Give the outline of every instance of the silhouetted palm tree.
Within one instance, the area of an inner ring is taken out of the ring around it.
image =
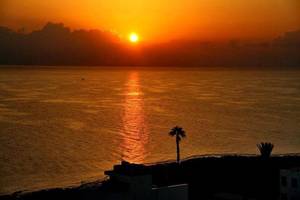
[[[271,143],[265,142],[261,142],[263,143],[257,144],[257,146],[261,154],[261,157],[264,158],[269,158],[271,155],[272,151],[274,147],[275,146]]]
[[[176,126],[174,127],[173,127],[169,133],[170,136],[176,136],[176,140],[177,154],[177,163],[179,163],[180,159],[180,153],[179,142],[180,142],[182,138],[186,137],[185,131],[184,131],[182,127]]]

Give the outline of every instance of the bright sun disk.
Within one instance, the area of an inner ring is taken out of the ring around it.
[[[131,33],[129,36],[129,38],[130,42],[134,43],[138,42],[139,38],[139,36],[135,33]]]

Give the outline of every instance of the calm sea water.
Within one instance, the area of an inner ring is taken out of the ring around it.
[[[269,141],[275,144],[274,153],[291,153],[300,152],[300,71],[259,70],[189,69],[173,69],[147,68],[143,69],[117,68],[112,69],[83,67],[79,68],[2,68],[0,70],[0,194],[22,190],[31,190],[43,188],[67,186],[103,177],[103,171],[110,168],[122,159],[138,163],[145,163],[171,159],[175,159],[175,139],[168,136],[169,129],[176,125],[184,126],[188,137],[181,142],[182,157],[200,154],[246,153],[257,154],[256,143],[263,141]]]

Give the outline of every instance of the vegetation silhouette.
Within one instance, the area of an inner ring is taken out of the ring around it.
[[[181,139],[186,137],[185,131],[184,131],[182,127],[176,126],[174,127],[173,127],[169,133],[169,135],[173,137],[174,135],[176,138],[176,142],[177,158],[177,163],[181,162],[180,161],[180,150],[179,143],[181,140]]]
[[[266,159],[270,157],[273,149],[274,147],[275,146],[271,143],[267,142],[262,142],[259,144],[257,144],[257,146],[261,154],[261,157]]]

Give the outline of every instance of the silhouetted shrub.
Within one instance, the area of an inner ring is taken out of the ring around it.
[[[263,143],[257,144],[257,146],[261,154],[261,157],[264,158],[269,158],[271,155],[272,151],[274,147],[275,146],[271,143],[265,142],[261,142]]]

